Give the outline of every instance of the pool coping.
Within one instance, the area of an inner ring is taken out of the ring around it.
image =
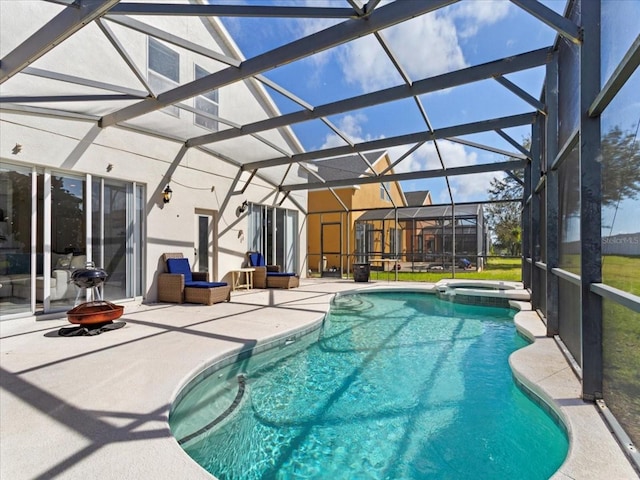
[[[514,322],[518,331],[533,343],[513,353],[508,360],[515,378],[531,392],[543,401],[559,416],[567,431],[569,438],[569,451],[564,462],[551,478],[555,480],[626,479],[637,479],[638,475],[630,463],[621,447],[602,418],[595,403],[583,401],[581,397],[581,384],[573,369],[553,338],[546,336],[546,327],[537,312],[531,310],[531,305],[527,302],[512,302],[511,308],[518,310],[514,317]]]
[[[569,439],[569,451],[563,463],[550,479],[555,480],[582,480],[610,478],[619,480],[639,478],[600,414],[595,403],[582,401],[580,380],[553,338],[546,337],[546,326],[537,313],[531,309],[530,302],[522,300],[522,283],[510,282],[509,288],[518,291],[518,296],[503,295],[500,291],[495,292],[500,299],[508,299],[509,308],[518,311],[514,316],[514,323],[518,332],[532,343],[509,356],[509,363],[517,385],[541,405],[554,420],[559,422]],[[194,386],[195,382],[232,363],[242,354],[250,351],[255,354],[280,346],[291,339],[297,339],[319,328],[324,321],[324,315],[312,323],[259,342],[253,349],[240,348],[209,360],[204,367],[197,368],[177,387],[171,403],[172,407]],[[333,294],[330,303],[335,297],[358,293],[415,292],[435,295],[442,291],[442,285],[387,285],[368,284]],[[491,296],[491,290],[474,290],[470,288],[472,296],[484,297]],[[455,302],[455,296],[444,296],[447,300]],[[498,282],[488,282],[489,287]]]

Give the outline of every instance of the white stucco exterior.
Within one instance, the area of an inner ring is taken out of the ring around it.
[[[213,249],[214,259],[210,280],[231,282],[230,270],[241,267],[247,247],[248,214],[238,214],[238,208],[244,201],[298,211],[298,273],[305,273],[306,229],[304,214],[307,204],[306,192],[293,193],[281,204],[282,194],[258,172],[244,192],[240,194],[251,172],[239,173],[241,163],[271,156],[281,156],[280,152],[251,137],[216,144],[210,149],[190,148],[182,155],[184,140],[211,132],[194,124],[194,113],[182,109],[179,119],[160,110],[134,119],[126,124],[101,128],[96,118],[109,112],[104,108],[117,109],[141,100],[107,102],[49,102],[33,103],[34,110],[7,108],[0,109],[0,163],[9,170],[13,165],[32,167],[37,171],[98,177],[136,183],[145,187],[145,232],[142,244],[144,271],[144,301],[155,302],[157,273],[163,268],[160,258],[164,252],[182,252],[185,257],[193,259],[196,212],[212,212],[217,220]],[[144,91],[145,89],[94,22],[75,35],[34,62],[34,68]],[[259,82],[248,80],[219,88],[219,117],[240,124],[267,118],[278,110]],[[141,21],[220,54],[238,59],[242,57],[221,24],[216,19],[145,17]],[[2,31],[0,41],[0,53],[3,57],[33,33],[35,25],[42,25],[61,7],[43,2],[1,2]],[[2,96],[65,95],[97,93],[98,89],[52,81],[20,72],[2,84]],[[147,35],[111,22],[107,22],[142,73],[147,76]],[[193,81],[195,63],[211,72],[229,67],[219,61],[167,44],[180,54],[180,84]],[[265,133],[263,137],[283,151],[294,153],[303,150],[291,131],[285,129]],[[171,202],[164,205],[161,193],[169,182],[174,193]],[[63,118],[62,111],[78,112],[76,118]],[[22,146],[19,153],[12,151],[17,143]],[[192,97],[183,104],[194,107]]]

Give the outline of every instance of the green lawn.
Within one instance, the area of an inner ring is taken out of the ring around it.
[[[480,279],[489,280],[522,281],[521,264],[521,260],[517,258],[490,258],[482,272],[473,271],[455,272],[455,278],[464,279]],[[451,278],[451,272],[407,272],[402,270],[398,272],[398,279],[402,281],[430,282],[434,283],[442,279]],[[394,272],[383,272],[371,271],[371,279],[378,279],[383,280],[396,278]]]
[[[603,257],[603,271],[602,273],[603,283],[640,297],[640,257],[631,257],[607,255]]]
[[[636,445],[640,444],[640,389],[640,314],[633,311],[623,306],[617,305],[607,299],[603,301],[603,349],[604,371],[604,396],[608,406],[625,429]]]
[[[496,257],[489,259],[482,272],[478,272],[474,270],[468,271],[457,271],[454,278],[514,281],[522,281],[521,263],[521,259],[517,258],[510,258]],[[451,271],[439,272],[411,272],[402,270],[398,272],[398,279],[402,281],[410,281],[434,283],[442,279],[451,278]],[[370,274],[370,280],[395,280],[395,274],[393,271],[387,272],[372,270]],[[315,272],[309,274],[309,278],[317,278],[320,276]]]

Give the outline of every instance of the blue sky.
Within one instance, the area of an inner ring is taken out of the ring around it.
[[[413,81],[553,45],[556,35],[554,31],[509,1],[471,0],[457,3],[433,13],[416,18],[398,28],[387,28],[381,33]],[[404,83],[374,37],[369,36],[264,73],[268,77],[313,106]],[[421,96],[421,100],[434,129],[533,111],[533,107],[492,79]],[[332,122],[355,143],[425,130],[425,124],[412,100],[404,100],[330,118]],[[307,34],[326,28],[342,20],[305,20],[250,18],[223,18],[223,22],[246,57],[252,57]],[[506,157],[446,141],[439,141],[438,145],[446,167],[503,161]],[[292,126],[306,150],[343,145],[343,141],[319,120]],[[489,179],[501,174],[489,173],[475,176],[450,177],[455,202],[486,200]],[[427,144],[395,168],[396,172],[441,168],[433,144]],[[538,68],[506,76],[510,80],[537,99],[542,91],[544,68]],[[431,190],[434,203],[446,203],[450,201],[444,179],[403,182],[404,191]],[[250,4],[348,7],[346,0],[266,1],[249,0]],[[610,41],[620,43],[616,61],[620,59],[637,34],[637,26],[623,24]],[[513,152],[514,148],[494,132],[467,137],[465,139]],[[270,90],[274,99],[283,113],[300,110],[299,106]],[[505,130],[513,139],[520,142],[529,136],[530,127]],[[561,15],[566,7],[566,0],[546,0],[544,4]],[[390,149],[391,158],[395,159],[411,146]],[[640,2],[623,2],[622,7],[637,10]],[[621,21],[634,22],[639,17],[628,12]],[[629,127],[639,120],[632,114],[626,123]],[[620,9],[620,2],[610,2],[609,8]]]
[[[548,46],[554,42],[555,32],[508,1],[475,0],[455,4],[434,13],[416,18],[399,28],[392,27],[381,33],[412,80],[417,80]],[[268,72],[264,74],[314,106],[400,84],[402,80],[374,37],[370,35],[358,40]],[[532,111],[532,107],[493,80],[482,82],[422,96],[422,101],[434,129]],[[329,119],[355,143],[425,130],[425,125],[413,100],[406,100],[334,117]],[[291,41],[305,34],[323,29],[339,22],[334,20],[279,20],[224,18],[223,22],[245,55],[250,57]],[[502,161],[505,157],[441,140],[438,145],[447,167],[479,163]],[[338,136],[319,121],[293,125],[294,131],[306,149],[311,150],[345,144]],[[457,202],[486,199],[487,182],[495,174],[486,174],[476,178],[451,177],[451,185]],[[438,168],[440,164],[433,145],[428,143],[396,167],[396,172]],[[541,92],[544,70],[539,68],[507,77],[536,98]],[[431,189],[434,202],[450,202],[444,179],[403,182],[405,191]],[[474,136],[467,139],[511,151],[516,151],[495,133]],[[280,95],[270,92],[283,113],[301,109]],[[346,1],[307,0],[305,5],[343,7],[349,6]],[[527,128],[506,131],[519,143],[529,134]],[[544,2],[561,14],[565,7],[565,0]],[[395,159],[410,147],[393,148],[389,154]],[[277,3],[281,5],[302,5],[302,1]]]

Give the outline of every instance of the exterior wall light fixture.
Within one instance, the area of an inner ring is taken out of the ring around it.
[[[165,188],[162,193],[163,195],[163,201],[165,204],[169,203],[172,197],[172,193],[173,193],[169,185],[169,183]]]

